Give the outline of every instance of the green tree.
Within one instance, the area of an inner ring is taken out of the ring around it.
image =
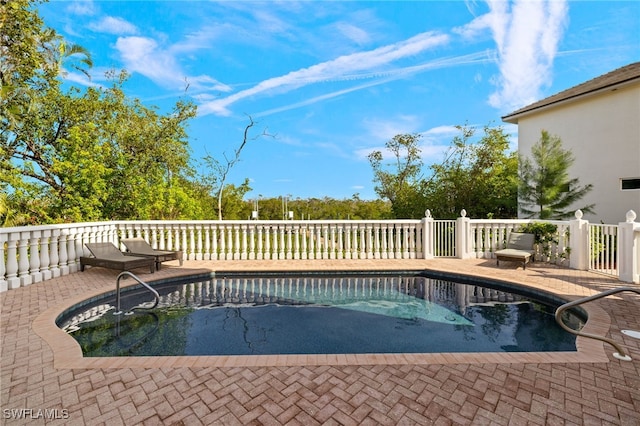
[[[387,149],[395,156],[395,162],[383,168],[383,157],[381,151],[374,151],[368,157],[373,168],[377,194],[391,202],[394,218],[421,218],[428,207],[436,218],[456,218],[464,208],[470,217],[515,217],[517,213],[517,155],[509,150],[509,139],[501,127],[493,128],[485,125],[483,135],[474,143],[476,129],[465,126],[457,126],[461,134],[455,137],[442,163],[430,166],[431,174],[428,179],[422,178],[420,151],[418,147],[419,135],[399,135],[387,144]]]
[[[241,185],[229,184],[225,185],[223,196],[220,198],[221,202],[221,209],[216,211],[221,213],[223,218],[230,220],[243,220],[248,219],[251,215],[251,206],[247,205],[243,200],[244,196],[252,189],[249,185],[249,179],[245,179]]]
[[[3,118],[1,131],[5,131],[25,119],[32,107],[32,99],[36,93],[60,82],[56,79],[63,72],[66,65],[89,76],[88,70],[93,66],[90,53],[80,46],[68,43],[52,29],[45,27],[34,6],[43,1],[23,0],[13,0],[11,1],[0,1],[0,27],[2,31],[0,37],[0,114]]]
[[[463,208],[470,217],[482,218],[487,217],[508,218],[517,216],[517,154],[509,151],[509,140],[502,127],[485,126],[481,138],[475,142],[476,129],[466,126],[457,126],[461,134],[454,138],[443,162],[431,166],[432,176],[423,183],[424,201],[436,218],[457,218]]]
[[[176,188],[189,168],[189,154],[185,128],[186,121],[195,115],[195,106],[180,101],[168,115],[161,115],[152,108],[145,107],[136,99],[127,99],[122,89],[127,73],[120,73],[109,88],[90,87],[83,92],[74,87],[64,94],[57,85],[52,85],[33,99],[29,120],[25,120],[1,135],[3,180],[18,199],[32,199],[42,201],[39,222],[58,222],[109,219],[140,219],[176,217],[176,209],[187,209],[191,207],[171,203],[183,202],[188,196],[179,197]]]
[[[564,219],[572,216],[575,210],[572,206],[587,194],[592,188],[591,184],[580,186],[578,178],[570,178],[569,169],[574,161],[571,152],[562,148],[562,143],[559,137],[550,135],[546,130],[542,130],[540,139],[533,145],[530,158],[520,158],[519,182],[519,193],[520,211],[530,218],[551,219]],[[593,204],[580,208],[584,213],[593,213]]]
[[[336,199],[328,197],[303,199],[289,199],[287,203],[287,210],[293,212],[295,220],[305,219],[317,220],[340,219],[365,220],[388,219],[392,217],[390,202],[381,200],[361,200],[356,193],[351,199]],[[282,220],[283,214],[283,202],[281,196],[272,198],[259,198],[259,220]],[[245,201],[247,216],[254,207],[255,200]]]
[[[392,163],[383,164],[384,157],[382,151],[374,151],[367,156],[373,170],[376,193],[383,199],[391,202],[392,210],[396,218],[406,218],[415,217],[417,206],[419,211],[419,218],[425,210],[415,202],[419,198],[421,175],[422,161],[418,144],[422,136],[418,134],[398,134],[385,144],[386,149],[393,155]]]

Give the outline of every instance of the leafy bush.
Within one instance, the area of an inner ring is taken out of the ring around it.
[[[533,223],[524,224],[519,228],[518,232],[529,233],[534,234],[535,238],[535,243],[538,247],[538,252],[546,258],[549,258],[551,254],[551,244],[558,244],[558,236],[557,225],[543,222],[531,222]]]

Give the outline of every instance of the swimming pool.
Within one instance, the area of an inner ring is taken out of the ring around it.
[[[87,357],[114,356],[240,355],[265,354],[493,352],[575,351],[575,336],[565,332],[554,322],[553,311],[562,301],[542,293],[530,294],[507,292],[504,283],[418,271],[405,272],[278,274],[228,274],[224,276],[200,276],[155,283],[154,287],[161,295],[161,305],[150,311],[137,310],[131,315],[114,315],[113,293],[86,301],[68,310],[58,318],[57,324],[76,339]],[[150,306],[151,295],[135,285],[122,291],[122,307],[127,308]],[[576,329],[583,325],[583,318],[570,314],[564,320]]]

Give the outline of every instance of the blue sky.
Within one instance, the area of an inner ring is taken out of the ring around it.
[[[253,190],[246,198],[277,196],[351,198],[355,193],[364,199],[376,198],[372,171],[366,155],[383,147],[397,133],[419,133],[423,135],[421,149],[425,165],[440,162],[457,130],[452,126],[466,124],[477,127],[502,125],[517,142],[517,127],[500,122],[502,117],[518,108],[640,59],[640,2],[634,1],[268,1],[90,1],[53,0],[37,7],[46,24],[91,52],[94,63],[91,81],[70,71],[64,78],[76,85],[105,84],[104,71],[125,69],[132,75],[125,87],[128,94],[165,112],[180,99],[191,99],[198,107],[198,116],[188,127],[193,158],[231,156],[239,145],[249,116],[256,122],[254,137],[263,132],[270,134],[250,141],[242,152],[241,160],[232,170],[229,182],[239,184],[247,177]]]

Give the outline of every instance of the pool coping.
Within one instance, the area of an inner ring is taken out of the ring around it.
[[[348,365],[460,364],[511,363],[592,363],[611,362],[605,351],[603,342],[579,336],[576,339],[576,352],[489,352],[467,353],[392,353],[370,354],[320,354],[264,355],[200,356],[153,356],[131,357],[84,357],[78,342],[56,325],[56,320],[62,312],[90,298],[96,297],[110,290],[102,288],[80,294],[61,303],[50,307],[39,314],[32,323],[32,330],[47,343],[53,352],[55,369],[126,368],[178,368],[201,367],[242,367]],[[610,328],[611,320],[608,314],[595,303],[582,306],[589,317],[583,329],[584,332],[604,336]],[[575,300],[578,296],[563,294],[550,287],[530,285],[523,280],[508,280],[512,283],[534,292],[537,290],[553,294],[568,301]],[[183,271],[176,269],[170,278],[179,278],[198,274],[195,270]],[[232,270],[216,270],[209,267],[198,272],[222,274],[239,272]],[[503,281],[485,274],[473,273],[472,277],[496,281]],[[385,268],[384,271],[401,271],[407,268]],[[587,293],[596,293],[593,290],[580,286]],[[132,282],[121,286],[125,288],[138,284]],[[260,272],[259,270],[248,271],[243,269],[241,273]],[[453,274],[457,271],[442,271]],[[422,270],[432,270],[427,267]]]

